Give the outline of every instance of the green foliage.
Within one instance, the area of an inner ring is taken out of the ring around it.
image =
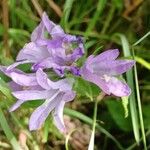
[[[137,147],[138,144],[144,145],[144,148],[147,149],[146,142],[146,137],[149,135],[145,133],[145,129],[149,131],[150,127],[149,111],[150,111],[149,93],[150,89],[150,78],[149,74],[150,66],[150,54],[149,50],[150,46],[149,38],[150,32],[150,24],[149,17],[150,13],[149,9],[150,5],[149,1],[143,1],[137,7],[135,3],[139,0],[130,2],[122,0],[114,0],[110,1],[104,0],[99,0],[95,1],[89,0],[68,0],[64,1],[56,0],[54,2],[62,12],[62,17],[57,16],[56,10],[54,10],[52,6],[47,3],[47,1],[38,1],[41,8],[49,14],[51,20],[56,23],[60,22],[62,26],[67,32],[67,33],[84,36],[86,41],[85,46],[85,57],[77,62],[78,66],[81,66],[84,62],[86,57],[91,54],[98,54],[103,50],[111,48],[120,48],[121,53],[121,57],[123,57],[136,60],[136,67],[130,71],[124,76],[132,91],[130,98],[122,98],[122,100],[106,100],[105,103],[98,104],[98,119],[105,118],[106,124],[101,125],[101,122],[97,121],[96,126],[96,135],[100,145],[96,142],[94,146],[98,149],[143,149],[143,147]],[[3,13],[0,13],[0,61],[2,65],[8,65],[15,61],[14,60],[18,52],[26,43],[30,41],[30,35],[33,30],[40,21],[40,16],[31,1],[27,0],[18,1],[16,0],[8,0],[9,16],[8,41],[8,51],[10,51],[10,56],[7,58],[5,54],[7,50],[4,43],[4,38]],[[0,106],[3,108],[0,111],[0,127],[5,133],[1,132],[0,141],[9,142],[11,146],[15,149],[19,148],[17,138],[20,133],[20,129],[27,131],[27,122],[31,113],[27,110],[31,110],[43,103],[43,100],[38,100],[27,102],[21,106],[16,113],[9,113],[5,111],[16,100],[12,95],[7,83],[11,80],[1,73],[0,74]],[[77,110],[65,109],[65,113],[71,117],[76,118],[92,127],[93,123],[92,117],[93,111],[92,105],[96,98],[100,92],[99,88],[93,84],[86,81],[79,77],[75,77],[75,81],[74,90],[77,91],[77,99],[79,100],[73,102],[73,106],[78,105]],[[38,150],[46,145],[54,150],[56,147],[51,147],[56,141],[62,139],[62,135],[57,130],[54,126],[50,117],[49,117],[41,130],[38,131],[38,137],[28,131],[27,138],[27,145],[30,145],[29,149]],[[30,65],[21,65],[17,68],[30,73]],[[128,20],[123,17],[124,12],[129,11],[131,7],[133,10],[127,16]],[[56,80],[55,75],[51,74],[49,76]],[[84,103],[85,99],[93,101]],[[5,148],[0,145],[0,149],[5,149]],[[126,148],[121,147],[122,143]],[[111,121],[107,125],[107,120]],[[104,134],[107,136],[105,141]],[[133,49],[135,54],[133,55],[132,51]],[[150,143],[147,139],[147,145]],[[39,137],[42,133],[42,138]],[[75,103],[82,103],[79,105]],[[127,136],[126,140],[123,139]],[[114,141],[117,145],[113,144]]]
[[[74,88],[77,93],[78,94],[82,96],[85,96],[88,97],[92,102],[94,98],[99,95],[100,91],[98,87],[95,85],[86,81],[79,77],[77,77],[75,81],[75,83]]]
[[[128,117],[126,118],[125,119],[124,112],[121,101],[110,100],[106,100],[105,102],[111,115],[112,115],[112,117],[117,125],[118,125],[119,128],[125,131],[131,131],[132,129],[131,118]]]

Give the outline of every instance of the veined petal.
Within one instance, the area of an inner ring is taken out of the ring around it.
[[[76,94],[74,91],[69,91],[65,92],[65,93],[62,99],[63,101],[67,102],[71,101],[75,98]]]
[[[12,91],[21,91],[23,87],[22,86],[18,84],[13,81],[9,82],[8,84]]]
[[[8,70],[7,67],[3,66],[0,66],[0,70],[5,74],[8,76],[16,83],[23,86],[33,86],[37,85],[37,83],[36,79],[35,74],[26,74],[20,70],[19,69],[15,69],[15,68],[11,70]]]
[[[25,102],[29,101],[31,100],[16,100],[18,101],[9,108],[9,112],[15,111],[17,109]]]
[[[130,69],[132,68],[135,63],[135,61],[131,60],[116,60],[112,61],[107,61],[96,63],[91,64],[91,68],[93,69],[93,73],[97,74],[98,75],[108,74],[109,75],[120,75],[124,73]]]
[[[22,61],[18,61],[12,64],[7,67],[7,70],[11,70],[19,65],[23,64],[32,63],[32,61],[28,60],[20,60]]]
[[[59,104],[55,107],[55,110],[53,114],[54,122],[57,128],[63,133],[67,132],[66,131],[66,130],[63,119],[63,113],[65,102],[66,101],[61,100]]]
[[[35,63],[40,61],[50,56],[50,55],[46,47],[44,46],[39,46],[33,42],[29,42],[31,43],[26,44],[24,47],[19,53],[17,57],[17,60],[27,60],[33,63],[33,62]]]
[[[20,74],[15,72],[11,72],[11,77],[13,81],[20,85],[25,86],[33,86],[37,85],[37,82],[35,76],[26,74]]]
[[[22,100],[17,100],[17,102],[10,107],[9,110],[10,112],[15,111],[18,107],[22,106],[20,105],[22,104],[26,101]]]
[[[61,92],[60,94],[56,92],[52,97],[48,99],[40,106],[33,112],[30,118],[29,122],[29,126],[30,130],[34,130],[39,129],[48,116],[49,114],[59,103],[61,100],[62,96]]]
[[[81,70],[81,74],[84,79],[93,83],[100,87],[100,89],[102,89],[105,93],[109,95],[112,94],[119,97],[128,96],[130,95],[131,91],[128,85],[125,83],[121,81],[114,77],[109,76],[107,75],[99,76],[90,72],[86,67],[83,67]]]
[[[109,50],[105,51],[97,56],[91,61],[94,63],[96,63],[109,60],[115,60],[119,55],[119,50],[117,49],[111,49],[113,50]]]
[[[42,16],[42,20],[46,28],[49,33],[53,38],[58,37],[65,34],[64,33],[64,32],[62,28],[58,25],[57,25],[51,21],[49,19],[46,13],[44,12]]]
[[[25,91],[20,91],[12,92],[12,93],[17,99],[26,100],[43,99],[46,99],[52,96],[56,91],[57,90],[40,90],[42,91],[36,90],[23,90]]]
[[[39,25],[34,29],[31,35],[31,41],[34,42],[35,42],[39,39],[43,39],[44,38],[44,34],[45,28],[43,22],[41,21]]]
[[[97,75],[92,73],[93,72],[89,72],[91,71],[87,69],[86,66],[83,66],[81,69],[81,76],[86,80],[95,84],[101,88],[99,89],[102,89],[106,94],[110,95],[109,87],[108,87],[106,83],[105,85],[105,82],[100,78],[101,77]]]
[[[66,131],[63,119],[63,111],[65,103],[73,100],[75,96],[75,92],[73,91],[67,91],[69,92],[65,92],[63,96],[61,101],[60,102],[55,108],[55,110],[53,114],[55,124],[60,131],[64,133],[66,132]]]
[[[68,78],[64,79],[54,82],[50,80],[48,80],[49,85],[54,89],[59,89],[61,91],[70,91],[72,88],[74,81],[75,80],[71,78]]]
[[[46,73],[44,73],[42,69],[38,69],[37,74],[36,72],[37,78],[37,82],[38,80],[39,85],[45,89],[59,89],[61,91],[70,91],[72,88],[72,84],[73,86],[74,80],[72,78],[62,79],[54,82],[49,79]]]
[[[116,96],[120,97],[129,96],[131,94],[131,90],[127,84],[121,81],[114,77],[111,77],[110,80],[109,80],[106,82],[105,83],[109,88],[110,93],[111,93]]]
[[[44,69],[47,68],[53,68],[58,67],[58,65],[54,63],[53,59],[50,57],[49,57],[45,59],[41,61],[40,61],[32,66],[32,69],[36,71],[37,70],[40,68]]]
[[[51,88],[48,83],[48,79],[49,81],[47,74],[43,72],[43,70],[42,69],[38,69],[36,73],[37,81],[39,85],[43,88],[48,90],[51,89]]]

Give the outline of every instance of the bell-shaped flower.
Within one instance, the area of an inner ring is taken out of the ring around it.
[[[122,74],[132,68],[135,63],[135,61],[131,60],[116,60],[119,54],[119,51],[116,49],[112,50],[109,50],[104,52],[97,56],[92,56],[94,55],[89,56],[84,65],[81,69],[81,75],[84,79],[93,83],[100,87],[105,93],[109,95],[112,94],[119,97],[128,96],[130,95],[131,91],[128,85],[124,82],[118,79],[117,76]]]
[[[12,82],[10,82],[10,86],[12,89],[12,94],[18,99],[16,103],[10,108],[10,111],[13,111],[17,109],[22,104],[25,102],[33,100],[43,100],[43,104],[41,105],[37,108],[35,110],[32,114],[29,121],[29,126],[30,130],[35,130],[41,127],[41,126],[46,119],[48,117],[49,113],[53,111],[53,116],[55,124],[60,131],[62,132],[66,132],[66,131],[63,119],[63,111],[65,103],[74,99],[75,95],[75,91],[72,91],[72,87],[74,80],[70,78],[62,79],[58,81],[54,82],[49,79],[46,73],[44,73],[42,69],[38,69],[35,73],[30,74],[26,74],[23,72],[17,69],[8,70],[4,67],[0,66],[0,70],[12,79]]]
[[[17,57],[17,62],[16,62],[10,66],[9,67],[8,69],[12,69],[18,65],[25,63],[31,63],[33,64],[32,68],[33,70],[37,70],[40,68],[44,69],[45,68],[53,68],[56,73],[61,76],[63,76],[65,70],[68,70],[75,74],[77,73],[75,69],[77,68],[75,64],[75,63],[84,53],[83,41],[82,37],[68,34],[65,33],[62,28],[51,21],[49,19],[46,13],[43,13],[41,23],[36,27],[31,36],[31,42],[25,45],[24,47],[19,53]]]

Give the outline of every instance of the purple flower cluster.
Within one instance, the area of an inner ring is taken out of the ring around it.
[[[32,114],[29,121],[29,126],[30,130],[35,130],[41,127],[43,123],[48,116],[50,112],[52,112],[55,124],[61,132],[66,132],[66,131],[63,119],[63,109],[66,102],[73,100],[76,95],[72,88],[74,83],[75,83],[74,79],[70,77],[66,77],[67,72],[71,73],[76,76],[80,76],[84,79],[97,85],[103,91],[108,95],[112,94],[119,97],[126,96],[130,95],[131,91],[127,84],[117,78],[117,76],[122,74],[128,70],[136,63],[132,60],[116,60],[120,52],[117,49],[113,50],[109,50],[104,52],[97,56],[89,56],[83,66],[77,68],[76,61],[84,55],[83,37],[71,35],[70,34],[66,34],[60,26],[55,24],[49,20],[47,14],[43,13],[42,19],[39,25],[36,27],[31,36],[31,42],[27,43],[19,53],[15,63],[9,66],[0,66],[0,70],[6,75],[13,80],[9,83],[10,88],[11,86],[13,96],[17,98],[17,102],[10,108],[10,111],[14,111],[22,104],[27,101],[36,100],[43,100],[43,104],[38,107],[35,110]],[[19,64],[25,64],[28,63],[32,64],[31,73],[26,73],[16,68]],[[49,75],[53,70],[60,80],[53,81]]]

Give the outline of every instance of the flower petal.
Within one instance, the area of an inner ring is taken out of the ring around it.
[[[74,79],[72,78],[67,78],[65,79],[64,79],[54,82],[50,80],[48,80],[49,85],[54,89],[59,89],[61,91],[65,91],[63,92],[68,91],[70,91],[72,88],[74,81]]]
[[[50,55],[46,47],[44,46],[39,46],[33,42],[29,42],[31,43],[26,44],[24,47],[19,53],[17,57],[18,62],[20,60],[27,60],[33,63],[36,63],[50,56]]]
[[[41,20],[41,22],[33,31],[31,35],[31,40],[32,42],[36,42],[40,39],[43,39],[44,38],[44,34],[45,28],[43,23]]]
[[[81,69],[81,74],[84,79],[93,83],[100,87],[100,89],[102,89],[105,93],[109,95],[112,94],[119,97],[128,96],[131,94],[131,91],[128,85],[125,83],[117,79],[117,78],[106,75],[102,76],[97,76],[99,75],[94,74],[88,70],[84,65]]]
[[[35,130],[40,128],[42,124],[46,119],[51,111],[58,105],[61,100],[62,96],[62,94],[58,94],[57,91],[52,97],[48,99],[40,106],[33,112],[30,118],[29,122],[29,126],[30,130]]]
[[[129,96],[131,94],[131,90],[127,84],[121,81],[114,77],[111,77],[109,81],[104,83],[109,87],[110,94],[111,93],[116,96],[120,97]]]
[[[53,114],[54,122],[56,126],[61,132],[65,133],[66,131],[66,130],[63,119],[63,111],[65,103],[65,101],[61,100],[59,104],[55,107],[55,110]]]
[[[50,35],[54,38],[64,35],[64,32],[62,28],[58,25],[57,25],[51,21],[49,19],[46,13],[44,12],[42,16],[42,20],[46,28]]]
[[[75,98],[76,94],[74,91],[69,91],[65,92],[65,93],[62,99],[63,101],[67,102],[71,101]]]
[[[119,55],[119,50],[117,49],[113,49],[105,51],[104,52],[95,57],[92,61],[94,63],[102,61],[113,60],[115,60]]]
[[[44,73],[42,69],[38,69],[36,73],[37,81],[39,85],[43,88],[48,90],[51,89],[51,88],[48,83],[48,77],[46,73]]]
[[[55,89],[59,89],[61,91],[70,91],[72,88],[72,84],[73,86],[74,80],[72,78],[68,78],[56,81],[56,82],[51,81],[48,77],[46,73],[44,73],[42,69],[38,69],[37,74],[36,72],[37,78],[37,82],[38,80],[39,85],[45,89],[52,89],[50,88]]]
[[[7,70],[11,70],[19,65],[23,64],[32,63],[32,61],[28,60],[20,60],[22,61],[18,61],[12,64],[7,67]]]
[[[15,69],[9,70],[6,68],[8,67],[0,66],[0,70],[5,74],[8,76],[16,83],[23,86],[33,86],[37,85],[37,83],[36,78],[34,73],[32,74],[26,74],[20,70],[19,69]]]
[[[12,91],[21,91],[22,90],[22,86],[21,86],[13,81],[9,82],[8,84]]]
[[[54,63],[53,59],[50,57],[49,57],[45,59],[41,61],[40,61],[32,66],[32,69],[36,71],[40,68],[45,69],[50,68],[54,68],[58,67],[58,65]]]
[[[9,110],[11,112],[16,110],[16,108],[17,110],[19,106],[20,108],[21,104],[22,104],[26,101],[22,100],[17,100],[17,102],[10,107]]]
[[[99,77],[101,76],[97,76],[99,75],[94,74],[87,69],[86,66],[83,66],[81,69],[81,76],[86,80],[95,84],[101,88],[99,89],[102,89],[106,94],[110,95],[109,86],[108,88],[107,84],[105,84],[105,82]]]
[[[12,92],[12,93],[17,99],[26,100],[42,99],[46,99],[52,96],[56,91],[57,90],[49,90],[51,91],[45,90],[40,90],[42,91],[36,90],[23,90],[25,91],[20,91]]]
[[[96,75],[101,75],[105,74],[110,75],[120,75],[124,73],[130,69],[132,68],[135,63],[135,61],[131,60],[115,60],[113,61],[108,61],[93,63],[91,66],[92,70],[93,68],[93,73],[98,74]]]

